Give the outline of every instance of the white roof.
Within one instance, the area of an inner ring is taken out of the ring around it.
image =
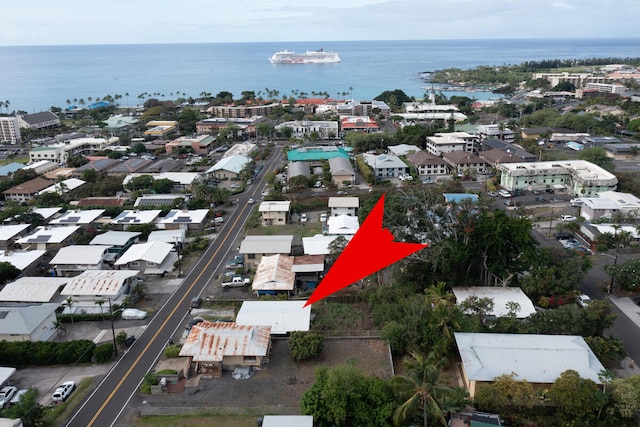
[[[85,245],[70,245],[59,249],[57,253],[49,263],[51,265],[74,265],[78,264],[95,265],[99,264],[105,258],[109,246]]]
[[[48,160],[40,160],[24,167],[25,170],[34,169],[50,164],[52,165],[56,164],[57,165],[56,163]],[[57,148],[59,147],[54,147]]]
[[[117,231],[110,230],[104,233],[97,235],[93,238],[89,244],[92,245],[117,246],[124,246],[130,239],[134,239],[142,234],[139,232]]]
[[[640,199],[634,195],[629,193],[625,193],[612,191],[603,191],[598,193],[599,198],[613,200],[620,208],[624,208],[628,209],[633,208],[640,208]]]
[[[15,267],[20,270],[24,270],[29,266],[36,261],[46,253],[46,250],[32,250],[28,251],[0,251],[0,262],[7,262],[11,264]]]
[[[256,270],[252,286],[252,290],[256,291],[261,290],[284,291],[289,291],[294,289],[295,281],[295,274],[291,270],[293,263],[293,257],[279,254],[268,256],[263,256]]]
[[[256,148],[256,144],[248,142],[243,143],[235,144],[228,150],[224,153],[223,157],[227,157],[235,155],[241,155],[248,156],[248,154]]]
[[[531,162],[529,163],[500,163],[499,170],[507,172],[513,176],[525,176],[548,175],[552,174],[559,175],[571,175],[575,179],[590,185],[614,185],[618,182],[616,176],[597,165],[584,160],[559,160],[557,161]]]
[[[359,228],[358,218],[353,216],[346,215],[342,215],[334,216],[328,218],[327,222],[329,235],[343,235],[341,234],[354,235]]]
[[[525,380],[531,383],[552,383],[565,371],[570,369],[577,371],[580,377],[601,383],[597,375],[605,369],[581,336],[554,335],[469,333],[454,333],[456,341],[467,378],[473,381],[493,381],[497,376],[515,374],[517,380]]]
[[[17,368],[9,367],[0,367],[0,384],[4,383],[15,373],[16,369]]]
[[[126,279],[137,275],[139,271],[121,270],[88,270],[75,277],[71,278],[60,294],[67,296],[115,296],[119,295],[120,291]]]
[[[271,334],[285,334],[294,331],[309,331],[310,322],[311,306],[303,307],[306,301],[244,301],[236,317],[236,324],[241,325],[267,325],[271,326]]]
[[[63,242],[78,230],[79,230],[80,226],[53,227],[43,226],[38,226],[32,233],[17,240],[16,243],[23,245],[43,243],[50,244],[58,244]]]
[[[313,416],[309,415],[265,415],[263,418],[262,427],[313,427]]]
[[[265,201],[260,203],[259,212],[289,212],[291,202],[289,201]]]
[[[172,244],[176,244],[176,241],[183,243],[185,240],[185,230],[181,229],[174,230],[160,230],[152,231],[149,235],[147,239],[148,242],[159,241]]]
[[[339,236],[334,235],[330,236],[324,235],[316,235],[312,237],[303,237],[302,241],[304,253],[306,255],[328,255],[330,252],[329,248],[329,244]],[[345,237],[348,241],[353,237],[350,235],[346,235]]]
[[[375,169],[388,168],[407,168],[408,166],[398,157],[393,155],[389,155],[385,154],[377,155],[366,153],[363,156],[366,163],[370,166]]]
[[[581,198],[582,203],[583,207],[587,207],[592,210],[604,210],[621,209],[620,205],[614,200],[606,198]]]
[[[58,304],[50,303],[45,303],[36,305],[8,307],[0,307],[0,330],[4,334],[24,335],[33,333],[45,320],[53,314],[58,307]]]
[[[111,223],[116,224],[125,224],[129,225],[138,224],[145,224],[152,223],[160,214],[162,210],[125,210],[111,221]]]
[[[105,211],[104,209],[93,209],[91,210],[75,210],[67,211],[62,214],[57,218],[50,221],[50,224],[56,225],[81,224],[90,224],[97,220]]]
[[[58,193],[58,194],[67,192],[76,189],[87,182],[77,178],[68,178],[70,179],[63,180],[62,183],[57,182],[51,186],[44,189],[38,192],[39,195],[45,193]]]
[[[36,208],[32,209],[33,212],[39,214],[46,220],[52,217],[62,209],[61,207],[53,207],[51,208]]]
[[[29,224],[17,224],[15,225],[6,225],[0,226],[0,241],[5,241],[9,240],[26,229],[31,225]]]
[[[270,236],[250,235],[245,237],[241,243],[239,251],[240,254],[274,254],[279,253],[286,254],[290,254],[292,249],[293,235],[276,235]]]
[[[516,287],[493,287],[484,286],[480,287],[454,287],[453,292],[456,298],[458,305],[471,296],[475,296],[479,298],[488,298],[494,301],[494,306],[493,311],[488,314],[498,317],[506,316],[509,312],[508,303],[511,302],[517,303],[520,307],[516,314],[516,318],[525,318],[537,312],[532,302],[520,288]]]
[[[404,144],[401,144],[393,146],[388,146],[388,148],[389,152],[397,156],[400,156],[409,154],[413,152],[417,152],[422,150],[420,148],[414,145]]]
[[[351,208],[349,207],[358,208],[359,206],[359,201],[358,197],[329,197],[328,204],[328,208]]]
[[[162,218],[157,222],[160,224],[202,224],[210,211],[207,209],[185,210],[176,209],[172,209],[166,216]]]
[[[243,155],[238,154],[225,157],[221,159],[209,169],[205,173],[213,173],[219,170],[224,170],[235,173],[240,173],[246,164],[250,162],[250,158]]]
[[[153,241],[151,242],[141,243],[132,245],[115,263],[115,265],[124,265],[133,261],[141,261],[152,262],[160,265],[161,263],[173,249],[175,247],[171,244],[159,241]]]
[[[603,233],[609,233],[615,236],[618,233],[622,231],[628,232],[630,236],[634,239],[640,238],[640,234],[638,230],[635,226],[631,225],[613,224],[596,224],[592,223],[591,226],[595,228],[598,232]]]
[[[0,291],[0,301],[11,302],[49,302],[55,296],[59,289],[71,279],[62,277],[21,277],[13,282],[6,284],[4,288]]]

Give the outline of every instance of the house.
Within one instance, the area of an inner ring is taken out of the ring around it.
[[[385,154],[379,155],[365,153],[363,156],[364,160],[372,169],[376,177],[380,179],[397,178],[401,175],[409,173],[410,169],[399,157]]]
[[[311,173],[310,164],[305,162],[289,162],[287,170],[288,176],[289,181],[298,176],[303,176],[307,178],[311,178]]]
[[[179,259],[175,251],[174,253],[174,245],[158,241],[142,243],[132,245],[114,264],[117,267],[125,268],[131,270],[136,270],[145,275],[158,275],[162,276],[174,269],[174,263]]]
[[[61,195],[69,192],[78,188],[87,182],[77,178],[69,178],[62,181],[56,183],[38,192],[38,195],[41,195],[45,193],[53,193]]]
[[[487,164],[483,159],[472,153],[461,151],[454,151],[452,152],[444,153],[443,158],[450,166],[456,175],[479,174],[485,173],[487,170]]]
[[[0,250],[11,249],[15,241],[26,233],[30,226],[30,224],[14,224],[12,225],[4,225],[0,226]]]
[[[60,120],[58,116],[50,111],[37,112],[39,113],[20,115],[17,116],[19,122],[20,128],[35,129],[44,129],[58,127],[60,126]]]
[[[95,270],[90,270],[70,279],[61,292],[61,295],[66,298],[70,297],[75,303],[70,306],[66,306],[63,311],[64,314],[85,312],[90,313],[109,313],[109,306],[103,307],[101,304],[108,301],[111,304],[121,304],[126,295],[139,280],[137,271]]]
[[[52,185],[53,181],[43,179],[43,178],[38,177],[20,184],[3,191],[6,200],[21,203],[30,201],[37,196],[38,192]]]
[[[121,197],[115,196],[113,197],[88,197],[80,199],[75,206],[79,208],[104,207],[122,206],[130,199],[126,197]]]
[[[182,206],[186,201],[185,194],[144,194],[136,199],[134,203],[134,207],[165,206]]]
[[[246,141],[246,142],[235,144],[231,146],[228,150],[224,152],[223,157],[228,157],[236,155],[242,155],[248,157],[251,155],[249,154],[257,148],[256,144]]]
[[[303,250],[305,255],[326,255],[330,254],[330,244],[339,236],[331,235],[316,235],[312,237],[302,237]],[[348,241],[353,237],[349,235],[344,236]]]
[[[15,243],[20,245],[21,250],[22,249],[55,250],[67,244],[70,239],[80,228],[80,226],[52,227],[48,226],[38,226],[31,233],[15,241]]]
[[[243,240],[240,246],[239,253],[244,256],[247,264],[250,263],[258,265],[263,256],[269,256],[277,254],[284,254],[288,255],[292,253],[293,235],[267,235],[263,236],[257,235],[248,235]]]
[[[177,229],[173,230],[156,230],[151,232],[146,240],[149,242],[159,241],[175,245],[178,244],[182,245],[185,243],[186,233],[185,229]]]
[[[469,133],[460,131],[461,132],[441,133],[436,133],[432,136],[427,137],[425,143],[425,151],[426,151],[436,156],[441,156],[445,153],[456,151],[464,151],[470,153],[476,152],[476,145],[478,140],[477,136]]]
[[[481,150],[479,154],[485,153],[488,151],[499,150],[513,158],[522,158],[521,162],[535,162],[539,160],[537,155],[530,153],[519,146],[509,142],[497,139],[488,139],[480,142]],[[497,158],[499,156],[493,155]]]
[[[318,254],[320,255],[304,255],[294,256],[293,264],[291,270],[295,274],[296,280],[295,288],[303,290],[314,289],[319,284],[324,273],[326,273],[325,259],[324,255]]]
[[[130,225],[149,224],[153,223],[162,211],[160,210],[125,210],[110,221],[114,229],[119,230],[126,230]]]
[[[133,129],[134,126],[138,124],[138,119],[134,117],[130,116],[125,116],[121,114],[113,115],[104,121],[105,125],[106,124],[105,128],[109,130],[117,131],[121,131],[127,129]]]
[[[604,217],[612,218],[617,215],[628,215],[636,217],[640,214],[640,199],[633,194],[611,191],[603,191],[598,193],[598,197],[580,197],[581,204],[580,215],[590,221]]]
[[[55,217],[62,209],[63,208],[58,207],[54,207],[50,208],[34,208],[30,211],[41,216],[46,221],[50,220]]]
[[[240,173],[251,160],[249,157],[242,155],[232,155],[234,156],[224,157],[206,171],[206,174],[212,175],[218,179],[237,179]]]
[[[311,306],[304,307],[305,301],[244,301],[236,316],[236,325],[265,325],[270,326],[270,330],[271,335],[283,335],[295,331],[308,331],[310,326],[311,310]]]
[[[204,376],[219,378],[224,370],[232,370],[238,367],[251,367],[258,368],[268,361],[271,345],[271,326],[239,325],[229,322],[211,322],[206,320],[192,327],[180,351],[179,356],[188,357],[196,372],[200,372]]]
[[[327,219],[327,234],[333,236],[341,235],[345,236],[347,235],[351,236],[356,234],[359,227],[358,217],[341,214],[343,215],[332,216]]]
[[[138,243],[139,241],[140,232],[115,231],[111,230],[95,236],[89,243],[89,245],[103,246],[107,247],[107,254],[105,258],[105,262],[110,263],[119,257],[125,252],[134,244]]]
[[[432,177],[430,176],[444,175],[448,174],[448,163],[444,161],[441,157],[435,155],[424,151],[420,151],[415,153],[411,153],[406,156],[407,161],[414,165],[418,173],[421,177],[426,176]]]
[[[261,213],[263,225],[267,226],[274,225],[284,225],[289,223],[290,217],[290,209],[291,201],[265,201],[261,203],[260,202],[259,211]]]
[[[57,276],[72,276],[84,271],[91,270],[103,270],[106,266],[106,260],[109,248],[107,246],[87,245],[70,245],[59,249],[57,253],[49,263]]]
[[[489,383],[501,375],[514,375],[516,380],[526,380],[537,390],[548,389],[565,370],[575,370],[581,378],[590,379],[599,384],[601,383],[599,377],[604,367],[581,336],[557,335],[471,333],[454,333],[456,342],[462,362],[462,379],[471,397],[474,397],[478,384]]]
[[[0,179],[4,179],[9,178],[16,172],[19,170],[23,169],[25,166],[25,164],[13,162],[6,165],[1,166],[0,169]],[[0,117],[0,128],[1,126],[1,121],[2,117]]]
[[[40,261],[47,251],[44,250],[6,250],[4,251],[0,251],[0,263],[5,262],[11,264],[19,270],[25,275],[41,273],[46,269]]]
[[[351,162],[348,158],[336,157],[328,160],[330,172],[332,177],[332,181],[334,185],[339,186],[350,184],[352,185],[357,183],[355,171]]]
[[[503,124],[489,124],[485,125],[479,125],[476,129],[476,133],[481,141],[489,139],[498,139],[503,141],[512,142],[515,140],[515,135],[514,131],[508,128]]]
[[[305,147],[289,150],[287,153],[287,159],[291,162],[300,162],[298,161],[310,162],[318,164],[324,160],[329,160],[335,158],[340,158],[349,159],[349,153],[345,148],[333,146],[317,146],[313,147]]]
[[[207,222],[207,217],[209,213],[209,209],[202,209],[190,210],[186,209],[182,210],[178,209],[173,209],[164,217],[159,219],[157,222],[158,227],[162,229],[173,229],[196,230],[203,230]]]
[[[358,197],[329,197],[328,204],[330,211],[330,216],[348,215],[358,217],[359,201]]]
[[[12,282],[6,284],[0,292],[0,302],[41,303],[47,303],[59,300],[60,293],[64,286],[70,279],[62,277],[49,277],[23,276]]]
[[[78,226],[86,228],[95,223],[102,215],[106,211],[103,209],[97,209],[81,210],[71,210],[65,212],[58,217],[50,221],[49,224],[54,225],[74,226]]]
[[[517,307],[514,311],[516,318],[522,319],[536,313],[533,303],[520,288],[514,287],[498,287],[484,286],[482,287],[453,287],[453,291],[458,305],[470,297],[487,298],[493,301],[494,305],[492,310],[486,315],[496,317],[501,317],[509,315],[512,310]]]
[[[258,295],[268,294],[273,295],[283,293],[289,295],[294,292],[295,282],[295,274],[292,270],[293,262],[293,257],[281,254],[266,256],[262,257],[256,271],[252,285],[252,290]]]
[[[401,144],[393,146],[388,146],[388,152],[393,155],[398,156],[405,156],[409,154],[414,153],[421,151],[421,149],[415,145],[405,144]]]
[[[182,136],[166,144],[165,149],[169,155],[182,148],[190,149],[194,154],[207,154],[211,151],[212,145],[216,138],[211,135],[199,135],[195,137],[190,137]]]
[[[0,306],[0,341],[14,342],[17,341],[48,341],[55,332],[56,312],[59,304],[51,303],[32,305],[22,306]]]
[[[500,173],[500,185],[508,190],[522,189],[539,190],[553,189],[559,191],[566,191],[579,197],[593,197],[604,191],[614,191],[618,183],[617,177],[599,166],[584,160],[564,160],[560,161],[551,161],[528,163],[519,163],[501,164],[496,167]]]

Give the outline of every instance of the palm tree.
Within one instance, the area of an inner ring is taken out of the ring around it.
[[[99,305],[99,306],[101,310],[101,313],[103,321],[104,322],[105,320],[103,308],[103,305],[107,302],[103,299],[101,299],[94,302],[96,303],[94,304]]]
[[[390,385],[404,402],[397,408],[393,416],[394,425],[399,426],[408,418],[417,413],[418,409],[422,409],[423,426],[427,427],[429,414],[439,420],[443,426],[447,425],[444,415],[444,411],[441,402],[445,397],[454,393],[454,388],[437,384],[442,368],[446,362],[444,358],[434,364],[430,358],[425,357],[418,353],[411,353],[411,358],[406,358],[402,361],[406,369],[406,375],[396,375],[390,379]]]
[[[56,319],[56,320],[52,322],[54,328],[57,333],[60,334],[64,333],[67,331],[66,328],[62,322],[58,319]]]
[[[68,296],[62,304],[64,307],[68,307],[69,308],[69,312],[71,316],[72,324],[74,323],[73,312],[72,307],[75,303],[75,302],[72,297],[73,296]]]

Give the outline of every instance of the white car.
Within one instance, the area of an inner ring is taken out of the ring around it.
[[[256,201],[252,198],[248,199],[247,203],[250,204],[254,204],[255,202]]]
[[[52,400],[54,404],[58,404],[63,402],[67,400],[67,399],[75,389],[76,386],[75,381],[66,381],[56,388],[56,389],[52,395]]]
[[[217,217],[214,219],[214,223],[218,224],[222,224],[224,221],[223,217]]]
[[[147,312],[142,310],[130,308],[123,310],[121,314],[121,318],[125,320],[141,320],[146,318],[147,316]]]
[[[585,294],[581,294],[578,298],[577,303],[580,307],[584,307],[588,305],[592,302],[592,300],[589,296]]]
[[[14,395],[18,389],[14,386],[6,386],[1,389],[0,390],[0,409],[4,409],[7,406]]]
[[[308,220],[306,213],[302,213],[300,217],[300,222],[303,223],[307,222]]]
[[[577,217],[576,217],[572,215],[562,215],[560,219],[564,222],[569,222],[577,220]]]

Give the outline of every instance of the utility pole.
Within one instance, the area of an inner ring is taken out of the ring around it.
[[[181,243],[178,236],[175,236],[176,242],[176,246],[178,258],[178,277],[181,277],[182,275],[181,264],[180,249]]]
[[[614,225],[615,235],[614,239],[616,246],[616,248],[614,260],[614,265],[613,263],[614,269],[617,266],[618,254],[619,247],[617,235],[618,228],[621,226],[617,225],[615,227]],[[609,295],[613,290],[614,280],[614,274],[611,274],[611,280],[607,291],[608,291]]]
[[[111,324],[111,328],[113,340],[113,348],[114,356],[118,356],[116,337],[114,327],[113,313],[112,309],[111,298],[108,298],[109,304],[110,320]]]

